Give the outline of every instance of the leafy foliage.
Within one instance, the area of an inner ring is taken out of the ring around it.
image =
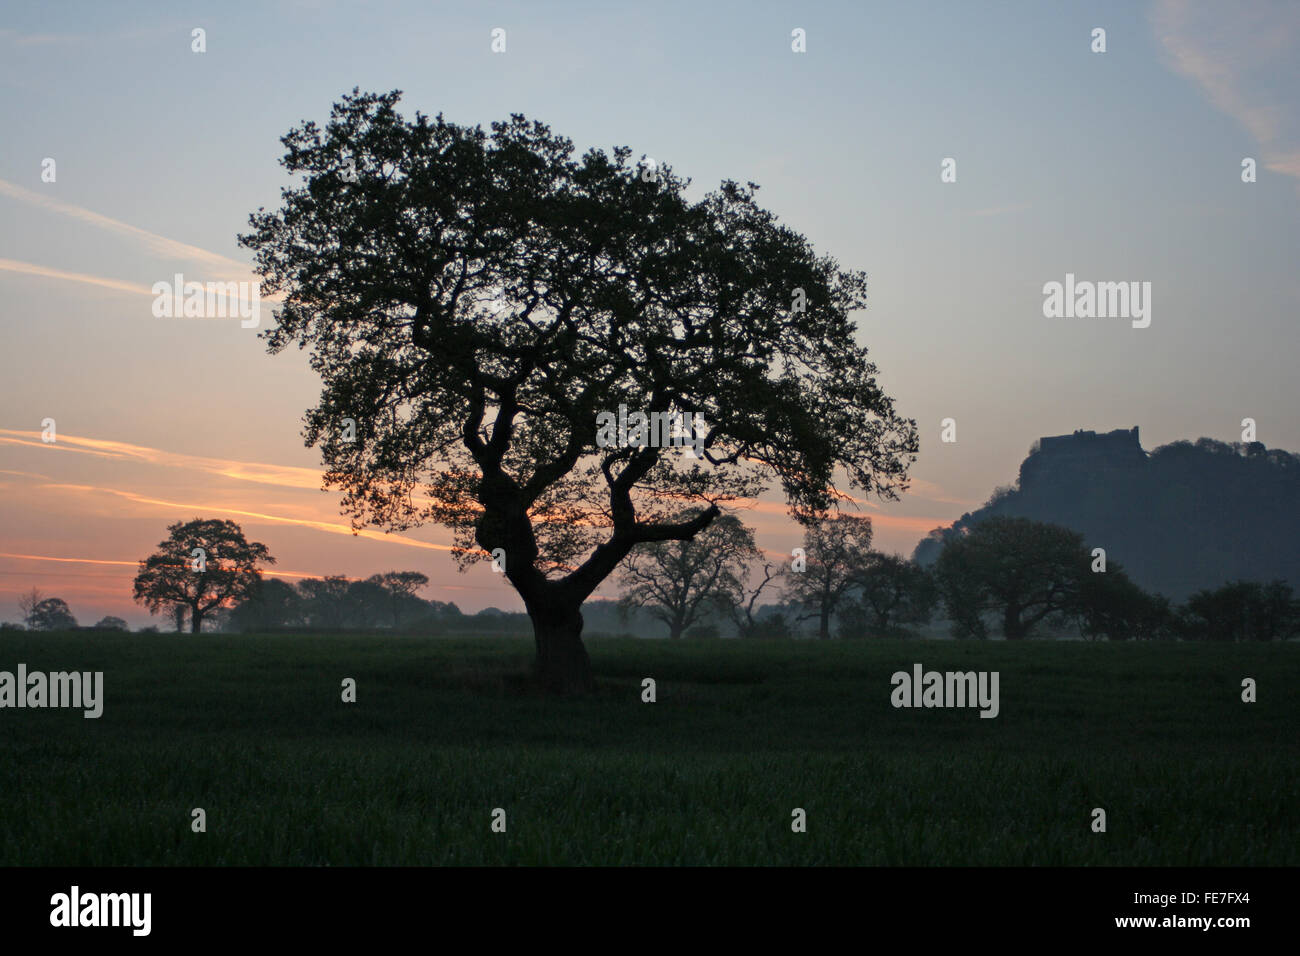
[[[336,104],[325,128],[307,121],[285,136],[283,165],[302,182],[284,190],[279,211],[255,213],[241,242],[254,251],[266,292],[284,294],[267,347],[307,349],[324,385],[319,403],[307,415],[306,441],[322,448],[328,486],[339,488],[353,524],[402,529],[433,520],[452,529],[462,563],[504,552],[506,573],[539,627],[539,665],[562,666],[544,652],[564,634],[566,682],[590,690],[589,665],[581,651],[579,606],[637,545],[692,538],[720,515],[719,505],[779,481],[795,515],[804,519],[830,508],[839,473],[854,487],[888,497],[898,494],[917,448],[915,424],[896,415],[848,315],[865,304],[866,275],[844,270],[754,202],[756,186],[727,182],[695,202],[671,167],[635,163],[627,146],[575,155],[572,142],[517,114],[485,131],[418,114],[409,122],[395,112],[400,95],[353,92]],[[703,457],[675,448],[599,445],[596,416],[620,408],[703,416]],[[700,509],[688,523],[671,519],[686,505]]]
[[[790,573],[786,579],[786,597],[804,610],[803,616],[817,619],[819,638],[830,638],[830,621],[856,585],[857,576],[869,560],[872,527],[869,517],[840,514],[828,518],[811,520],[807,524],[803,544],[806,555],[806,567],[803,571]]]
[[[133,588],[135,601],[145,605],[153,615],[165,610],[175,615],[178,631],[187,611],[193,633],[200,633],[204,616],[215,609],[229,606],[253,593],[260,582],[259,564],[275,564],[265,544],[247,541],[241,529],[234,521],[215,519],[195,519],[189,522],[177,522],[168,527],[169,537],[160,543],[157,552],[141,561]],[[196,569],[196,549],[201,552],[200,568]]]
[[[36,603],[25,620],[28,627],[34,630],[50,631],[55,630],[69,630],[77,627],[77,623],[71,612],[67,603],[62,598],[52,597],[43,599]]]

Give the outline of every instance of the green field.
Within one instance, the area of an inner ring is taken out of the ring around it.
[[[532,640],[475,637],[26,634],[0,635],[0,670],[103,670],[104,716],[90,721],[75,710],[0,709],[0,865],[855,864],[888,865],[1233,865],[1300,864],[1300,645],[889,642],[588,641],[601,692],[588,700],[550,700],[531,693],[526,677]],[[1000,671],[1000,717],[982,720],[975,709],[893,709],[889,675],[920,661],[927,669]],[[1246,675],[1259,681],[1258,703],[1241,703],[1240,682]],[[643,677],[658,681],[658,703],[640,702]],[[344,677],[357,680],[358,703],[339,700]],[[1107,810],[1107,833],[1090,831],[1092,808]],[[490,832],[491,811],[506,809],[507,833]],[[791,810],[807,810],[807,833],[791,832]],[[207,813],[207,833],[190,831],[195,806]]]

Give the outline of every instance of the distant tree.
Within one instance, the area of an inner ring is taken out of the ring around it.
[[[348,599],[349,581],[345,576],[333,575],[323,579],[311,578],[302,579],[297,584],[297,588],[302,597],[302,611],[306,624],[313,629],[336,629],[347,626],[346,620],[349,614]]]
[[[57,630],[69,630],[77,627],[77,623],[65,601],[56,597],[42,599],[33,609],[26,620],[27,626],[34,630],[48,631]]]
[[[263,543],[247,541],[240,527],[232,521],[212,519],[196,519],[189,522],[178,522],[168,527],[169,537],[160,543],[158,551],[142,561],[134,583],[134,597],[154,614],[164,609],[183,608],[189,617],[192,633],[200,633],[204,615],[218,608],[230,606],[248,597],[257,586],[261,572],[257,565],[276,563]]]
[[[341,624],[346,627],[368,629],[386,626],[391,619],[389,591],[373,578],[351,581],[345,594]]]
[[[94,630],[125,631],[129,631],[129,626],[125,620],[119,617],[113,616],[106,616],[94,625]]]
[[[1253,640],[1285,640],[1300,633],[1300,610],[1293,598],[1293,591],[1285,581],[1275,581],[1265,585],[1256,582],[1234,581],[1212,590],[1202,590],[1192,595],[1186,603],[1182,617],[1184,635],[1192,639],[1229,642]]]
[[[291,627],[302,623],[303,611],[303,598],[291,584],[277,578],[262,578],[255,590],[230,611],[227,621],[228,629],[245,632],[253,632]]]
[[[743,634],[746,638],[761,639],[788,639],[795,636],[795,629],[791,621],[792,614],[786,609],[778,609],[768,605],[763,608],[760,613],[756,614],[753,622]]]
[[[709,615],[738,602],[749,562],[759,555],[752,532],[735,515],[723,514],[692,540],[655,542],[633,551],[625,560],[620,577],[625,593],[622,602],[628,608],[641,607],[668,627],[670,639],[675,639]],[[685,523],[694,519],[696,512],[686,511],[675,516],[675,522]]]
[[[816,619],[818,623],[818,636],[824,640],[830,637],[830,623],[841,604],[855,587],[856,577],[868,559],[872,534],[870,517],[839,514],[809,521],[806,526],[803,545],[806,555],[806,569],[801,572],[792,571],[787,577],[786,597],[804,610],[799,619]]]
[[[958,637],[986,637],[985,612],[1000,616],[1004,635],[1009,641],[1026,638],[1038,623],[1051,616],[1072,616],[1077,612],[1082,576],[1090,572],[1090,553],[1084,546],[1082,536],[1068,529],[1027,519],[997,516],[979,522],[962,535],[949,540],[936,563],[937,580]]]
[[[917,450],[916,424],[897,415],[856,335],[851,313],[865,304],[866,274],[844,270],[754,201],[756,188],[729,181],[698,199],[669,167],[635,162],[628,147],[575,154],[573,142],[517,114],[485,131],[418,114],[409,121],[396,112],[400,95],[353,92],[335,105],[327,125],[305,122],[283,137],[285,169],[303,180],[282,191],[279,210],[257,212],[240,243],[254,251],[264,291],[284,294],[267,341],[271,352],[305,347],[324,383],[319,404],[307,414],[307,441],[322,447],[328,485],[341,489],[353,523],[401,530],[434,520],[453,530],[461,563],[498,558],[532,619],[540,681],[554,693],[591,693],[595,685],[582,635],[582,604],[637,546],[692,539],[719,517],[721,502],[749,498],[776,482],[797,516],[823,513],[835,501],[836,481],[893,498]],[[699,457],[657,441],[610,440],[599,419],[620,411],[682,416],[700,445]],[[687,503],[702,509],[686,524],[667,517]],[[345,439],[344,416],[356,426]]]
[[[1275,580],[1262,585],[1259,595],[1259,602],[1255,618],[1256,637],[1260,640],[1286,640],[1300,636],[1300,603],[1296,600],[1292,587],[1284,580]]]
[[[771,633],[772,625],[763,623],[765,620],[759,612],[757,601],[765,589],[770,585],[783,581],[787,572],[784,566],[765,562],[760,575],[756,573],[757,583],[752,585],[742,585],[738,600],[730,602],[727,606],[728,613],[736,627],[739,636],[743,638],[761,636],[776,636]],[[780,626],[783,636],[788,636],[789,628],[782,616]]]
[[[5,621],[7,622],[0,622],[0,631],[23,631],[27,629],[23,624]]]
[[[21,613],[21,618],[25,623],[31,617],[36,607],[45,599],[45,594],[38,588],[34,587],[20,595],[17,602]]]
[[[452,620],[464,617],[464,614],[454,602],[443,602],[435,600],[426,601],[427,606],[431,611],[435,619],[442,620]]]
[[[416,592],[429,585],[429,578],[425,574],[415,571],[392,571],[381,574],[374,575],[368,580],[382,589],[389,619],[392,627],[396,629],[406,620],[412,619],[425,609],[422,601],[416,596]]]
[[[1105,572],[1081,574],[1076,619],[1081,635],[1087,638],[1107,637],[1112,640],[1155,639],[1169,636],[1173,621],[1169,601],[1162,596],[1149,594],[1133,582],[1117,562],[1112,561]]]
[[[871,551],[854,577],[855,592],[868,616],[870,627],[883,634],[896,624],[923,623],[929,620],[938,597],[935,582],[926,569],[898,555]]]
[[[1230,444],[1213,440],[1177,441],[1145,453],[1132,435],[1089,436],[1085,433],[1037,446],[1021,465],[1016,490],[1000,489],[985,506],[958,519],[951,528],[935,530],[918,544],[913,558],[924,565],[936,560],[945,543],[995,515],[1024,517],[1069,528],[1127,558],[1129,577],[1144,590],[1184,602],[1196,590],[1214,591],[1226,582],[1281,579],[1296,589],[1300,584],[1300,457],[1280,449],[1265,449],[1257,442]],[[1238,501],[1239,507],[1224,509],[1223,501]]]
[[[189,610],[185,604],[176,603],[169,608],[169,612],[173,620],[175,632],[179,634],[184,631],[186,619]]]

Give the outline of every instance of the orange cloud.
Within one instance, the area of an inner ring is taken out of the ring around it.
[[[139,561],[115,560],[88,558],[73,558],[0,552],[0,558],[29,561],[65,563],[97,565],[124,566],[134,571],[139,567]],[[320,573],[296,572],[278,568],[264,573],[266,577],[284,577],[303,578],[322,577]],[[85,577],[117,578],[117,575],[79,575]],[[1,573],[21,573],[19,572],[0,572]]]
[[[321,470],[256,462],[247,462],[190,455],[122,442],[59,433],[55,443],[46,444],[39,440],[40,432],[0,429],[0,443],[69,450],[111,459],[130,459],[170,467],[185,468],[251,482],[317,491],[321,489]]]
[[[87,284],[133,294],[153,295],[150,287],[120,280],[67,271],[0,257],[0,270],[46,278],[50,278]]]
[[[59,483],[50,483],[40,486],[49,489],[117,496],[136,503],[161,507],[173,512],[210,513],[228,514],[264,521],[287,524],[337,534],[343,534],[404,545],[410,547],[448,552],[454,549],[450,546],[421,541],[398,534],[365,529],[354,532],[350,526],[334,522],[288,517],[227,507],[223,505],[210,503],[187,503],[147,497],[130,492],[96,486]]]

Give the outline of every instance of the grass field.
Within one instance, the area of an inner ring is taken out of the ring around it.
[[[1233,865],[1300,864],[1300,644],[1264,645],[906,642],[588,641],[601,692],[593,700],[557,701],[534,696],[523,678],[533,649],[530,639],[372,636],[204,636],[16,633],[0,635],[0,669],[104,671],[104,716],[85,720],[78,710],[0,709],[0,865],[342,865],[513,864]],[[916,662],[930,669],[1000,671],[1000,717],[980,720],[976,709],[893,709],[889,675]],[[1242,677],[1259,681],[1258,703],[1240,702]],[[658,681],[658,703],[641,703],[643,677]],[[1107,810],[1107,833],[1090,831],[1092,808]],[[339,699],[344,677],[357,680],[356,704]],[[491,811],[506,810],[507,833],[490,832]],[[207,833],[190,831],[194,807],[207,811]],[[791,811],[807,812],[807,833],[791,832]]]

